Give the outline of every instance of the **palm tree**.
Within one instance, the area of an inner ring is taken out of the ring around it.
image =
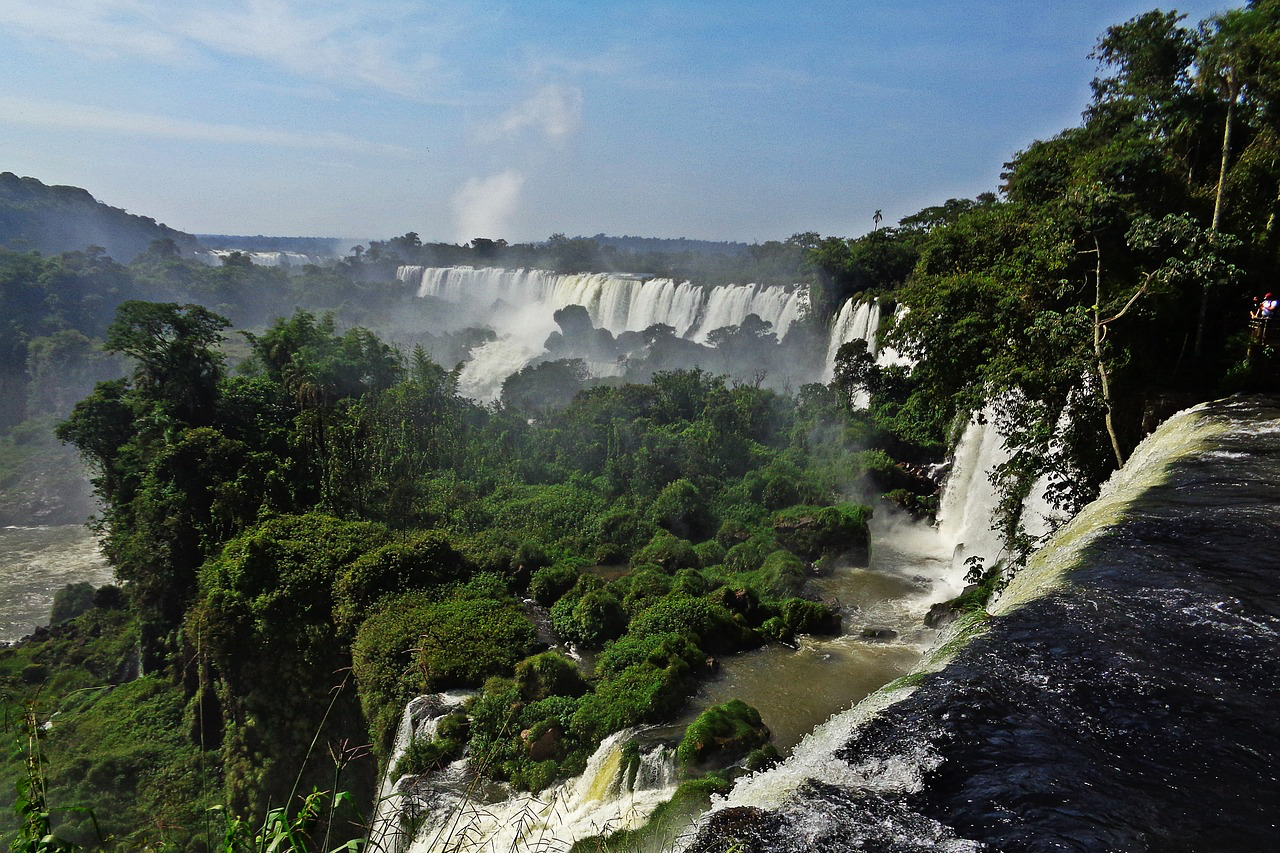
[[[883,219],[882,211],[878,208],[873,215],[874,230],[878,230],[879,225]]]

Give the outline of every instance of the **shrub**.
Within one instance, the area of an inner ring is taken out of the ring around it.
[[[655,722],[665,719],[678,712],[693,684],[691,668],[680,658],[672,658],[665,667],[646,662],[629,666],[599,683],[594,691],[581,699],[571,722],[570,732],[585,740],[595,742],[615,731],[644,722]]]
[[[94,587],[88,581],[68,584],[56,592],[53,601],[50,614],[50,625],[58,625],[64,623],[89,610],[94,604]]]
[[[359,696],[377,743],[386,748],[402,705],[419,692],[481,685],[488,676],[509,672],[531,649],[537,634],[517,602],[510,599],[470,598],[463,593],[438,601],[419,591],[393,600],[361,625],[352,649]]]
[[[552,626],[564,640],[591,648],[599,648],[606,642],[621,635],[627,628],[627,616],[621,604],[611,590],[600,588],[582,590],[581,578],[579,584],[557,602],[551,611]],[[601,588],[604,583],[595,578]]]
[[[623,508],[615,508],[599,516],[591,533],[591,538],[603,545],[616,546],[617,552],[624,552],[628,557],[651,539],[655,531],[655,525],[632,510]]]
[[[855,559],[866,559],[869,539],[867,522],[872,512],[867,507],[846,504],[833,507],[798,506],[776,513],[773,524],[775,537],[781,545],[804,559],[813,560],[825,555],[852,554]]]
[[[560,652],[547,651],[522,660],[515,668],[515,680],[524,701],[535,702],[554,696],[576,697],[585,692],[587,687],[578,670],[574,661]]]
[[[673,578],[654,567],[646,566],[633,571],[630,575],[615,582],[610,588],[622,594],[622,605],[628,616],[633,616],[654,602],[670,593],[673,586]]]
[[[467,567],[462,557],[452,546],[444,533],[437,531],[428,531],[415,534],[405,542],[389,543],[361,556],[340,572],[334,586],[334,617],[339,627],[347,632],[353,632],[359,621],[377,601],[386,596],[402,594],[415,589],[421,589],[460,579],[466,575]]]
[[[551,606],[575,585],[579,576],[580,561],[567,560],[539,569],[533,574],[529,587],[529,593],[540,605]]]
[[[783,602],[781,616],[784,625],[791,634],[805,633],[826,634],[838,634],[840,629],[840,615],[824,603],[797,598],[792,598]]]
[[[723,567],[730,572],[739,573],[751,572],[760,568],[769,554],[777,550],[777,546],[757,536],[753,536],[747,540],[739,543],[729,548],[723,560]]]
[[[700,567],[700,560],[690,541],[679,538],[664,530],[658,530],[648,544],[633,555],[632,561],[634,565],[654,564],[669,573],[673,573],[681,569]]]
[[[692,671],[703,668],[706,655],[687,634],[675,632],[642,635],[631,633],[607,645],[597,658],[595,672],[598,679],[606,680],[635,665],[647,665],[659,668],[678,666],[682,663]]]
[[[666,485],[652,503],[649,513],[650,520],[678,537],[697,540],[705,539],[714,528],[715,520],[711,514],[700,490],[688,479],[680,478]]]
[[[637,636],[671,633],[693,634],[701,648],[716,654],[741,650],[759,645],[761,640],[750,628],[737,623],[726,609],[703,598],[683,597],[669,597],[654,604],[633,619],[630,630]]]
[[[722,563],[727,552],[725,548],[713,538],[694,546],[694,550],[700,566],[709,567]]]
[[[744,757],[753,750],[768,743],[771,735],[756,709],[737,699],[708,708],[689,725],[677,749],[677,760],[685,767],[706,763],[712,759],[727,762]]]

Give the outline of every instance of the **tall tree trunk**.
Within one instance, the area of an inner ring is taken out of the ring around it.
[[[1095,234],[1094,238],[1096,263],[1095,274],[1095,301],[1093,307],[1093,343],[1096,365],[1105,412],[1105,424],[1118,468],[1124,465],[1125,460],[1114,424],[1112,398],[1109,377],[1105,364],[1102,347],[1106,322],[1101,319],[1101,310],[1103,299],[1101,280],[1101,258],[1100,245]]]
[[[1225,184],[1228,168],[1236,102],[1238,98],[1238,87],[1230,80],[1229,96],[1225,120],[1219,178],[1216,189],[1214,210],[1210,230],[1214,235],[1219,231],[1224,205]],[[1201,356],[1204,331],[1207,315],[1211,282],[1205,281],[1202,285],[1201,301],[1193,353],[1198,360]]]

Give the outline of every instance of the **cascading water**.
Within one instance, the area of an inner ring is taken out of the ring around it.
[[[864,340],[867,344],[867,351],[880,367],[897,366],[910,366],[911,361],[890,347],[882,347],[878,339],[882,318],[882,306],[878,298],[866,301],[853,296],[844,303],[832,323],[822,380],[826,384],[834,378],[835,360],[840,347],[845,344],[857,340]],[[855,408],[865,408],[870,401],[865,391],[857,391],[853,401]],[[895,320],[907,312],[906,306],[899,304],[895,309],[894,316]]]
[[[991,476],[996,467],[1010,458],[992,412],[987,411],[969,421],[955,449],[947,482],[940,499],[937,520],[939,536],[943,546],[951,550],[952,574],[964,578],[966,560],[979,556],[987,567],[991,567],[1002,554],[1004,547],[999,535],[991,526],[999,498]]]
[[[702,343],[713,329],[739,324],[751,313],[772,324],[774,332],[781,338],[804,309],[808,297],[803,289],[752,285],[725,285],[706,288],[687,282],[603,273],[560,274],[541,270],[460,267],[436,268],[401,266],[396,277],[417,289],[419,297],[435,297],[474,307],[484,318],[515,326],[488,314],[489,307],[499,300],[516,311],[536,305],[546,317],[545,332],[555,329],[550,315],[557,309],[579,304],[587,309],[594,325],[612,332],[639,331],[659,323],[674,327],[677,335]]]
[[[302,266],[310,264],[321,264],[330,258],[322,256],[283,251],[252,251],[250,252],[240,252],[242,256],[248,257],[252,263],[259,266],[278,267]],[[233,250],[219,249],[197,253],[196,257],[203,262],[210,265],[217,266],[233,253]]]
[[[877,334],[881,317],[879,300],[862,301],[851,298],[843,304],[833,323],[825,361],[826,366],[822,381],[829,382],[834,378],[835,359],[840,346],[855,340],[867,341],[868,353],[874,357],[878,350]]]
[[[1280,849],[1280,776],[1280,732],[1273,721],[1280,688],[1280,560],[1272,556],[1280,529],[1274,498],[1280,491],[1280,400],[1241,399],[1211,404],[1176,416],[1149,437],[1100,495],[1029,561],[994,607],[995,619],[963,626],[975,638],[943,647],[922,674],[835,719],[781,766],[739,785],[706,821],[695,851],[974,851],[1169,851],[1207,853]]]
[[[772,331],[781,339],[807,306],[807,293],[803,288],[750,285],[700,286],[687,282],[603,273],[560,274],[541,270],[513,270],[494,268],[401,266],[397,278],[416,289],[418,296],[442,299],[461,307],[463,321],[493,328],[499,339],[476,348],[460,376],[460,387],[464,394],[479,399],[497,398],[503,379],[540,356],[548,336],[557,329],[554,311],[576,304],[585,307],[593,325],[615,334],[641,331],[656,324],[671,326],[679,336],[702,344],[716,328],[739,325],[751,313],[772,324]],[[597,375],[613,372],[610,365],[596,365]]]
[[[390,757],[375,800],[375,816],[370,828],[370,849],[386,853],[399,853],[407,847],[413,836],[413,819],[420,808],[414,798],[421,798],[421,792],[414,793],[414,777],[396,775],[397,766],[414,738],[430,739],[435,736],[439,722],[449,713],[459,708],[471,693],[459,691],[419,696],[409,702],[401,716]]]
[[[606,737],[589,761],[582,775],[535,794],[516,793],[497,785],[486,798],[482,788],[456,776],[447,786],[435,780],[407,794],[397,807],[418,814],[423,821],[408,848],[409,853],[436,853],[440,851],[479,851],[497,853],[512,851],[566,851],[574,840],[642,825],[657,806],[671,797],[677,786],[674,749],[661,743],[641,745],[637,767],[627,766],[625,747],[643,733],[631,728]]]

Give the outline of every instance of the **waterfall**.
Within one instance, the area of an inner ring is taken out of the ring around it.
[[[656,324],[670,325],[678,336],[702,344],[716,328],[738,325],[751,313],[770,323],[780,340],[808,306],[805,288],[733,284],[709,287],[659,278],[650,279],[618,273],[562,274],[533,269],[401,266],[397,272],[398,279],[415,288],[418,297],[440,299],[459,306],[465,323],[490,327],[499,335],[497,340],[475,349],[460,376],[460,390],[475,399],[495,399],[500,392],[502,380],[542,355],[547,337],[558,328],[553,313],[572,304],[585,307],[594,326],[616,334],[641,331]],[[596,376],[616,373],[616,364],[593,369]]]
[[[989,569],[1001,555],[1004,547],[998,533],[991,528],[999,497],[991,476],[997,466],[1008,460],[1010,456],[995,422],[994,411],[989,407],[979,416],[973,417],[967,425],[955,449],[949,474],[941,496],[937,517],[938,532],[943,545],[952,551],[952,576],[957,581],[962,581],[966,571],[965,560],[975,556],[981,557]]]
[[[259,266],[278,267],[304,266],[310,264],[322,264],[331,258],[323,256],[284,251],[245,251],[240,253],[249,258],[252,263]],[[224,249],[215,249],[197,253],[196,257],[204,263],[214,266],[220,265],[234,250]]]
[[[910,366],[913,362],[890,347],[881,347],[878,338],[882,317],[883,307],[877,297],[867,301],[853,296],[843,304],[832,323],[822,381],[828,384],[834,377],[835,359],[839,349],[843,344],[856,340],[867,341],[867,351],[880,367],[897,366]],[[852,404],[857,408],[865,408],[869,403],[868,395],[863,391],[857,391]],[[904,315],[908,309],[900,303],[894,310],[894,320]]]
[[[760,853],[861,850],[905,851],[1052,850],[1276,850],[1280,784],[1274,769],[1280,743],[1273,720],[1280,689],[1280,579],[1272,553],[1280,530],[1274,504],[1280,472],[1270,461],[1280,449],[1280,400],[1242,399],[1209,404],[1173,417],[1147,438],[1089,506],[1059,530],[1016,577],[986,620],[971,622],[936,651],[917,676],[887,688],[821,729],[781,766],[746,780],[705,820],[695,849],[723,849],[731,838]]]
[[[401,717],[385,771],[380,781],[374,808],[374,818],[370,827],[370,849],[386,853],[401,853],[412,839],[407,827],[415,810],[412,804],[412,777],[396,777],[396,766],[414,738],[434,738],[439,723],[446,715],[459,708],[471,694],[463,691],[418,696],[408,703]]]
[[[702,343],[715,328],[740,324],[751,313],[772,324],[780,339],[808,304],[804,288],[733,284],[706,288],[691,283],[613,273],[561,274],[542,270],[458,267],[436,268],[404,265],[397,270],[398,279],[416,288],[419,297],[435,297],[486,312],[498,299],[517,310],[535,306],[548,317],[556,310],[571,305],[585,306],[594,324],[611,332],[640,331],[659,322],[673,327],[677,335]],[[500,318],[490,317],[505,326],[513,325]],[[496,329],[501,335],[508,330]]]
[[[450,792],[432,791],[430,804],[399,804],[411,814],[428,815],[408,848],[408,853],[433,853],[459,850],[492,852],[565,850],[577,839],[640,826],[658,805],[670,799],[677,786],[674,748],[664,744],[645,744],[641,749],[638,766],[628,768],[623,749],[638,736],[638,730],[630,729],[612,734],[600,744],[580,776],[557,784],[537,794],[512,791],[505,786],[494,786],[488,797],[481,797],[479,786],[454,786]]]
[[[828,384],[834,377],[834,363],[839,348],[844,344],[856,340],[863,340],[867,342],[868,352],[872,357],[876,356],[878,347],[877,336],[881,318],[879,299],[874,299],[870,302],[849,298],[842,306],[833,323],[825,361],[825,368],[822,381]]]

